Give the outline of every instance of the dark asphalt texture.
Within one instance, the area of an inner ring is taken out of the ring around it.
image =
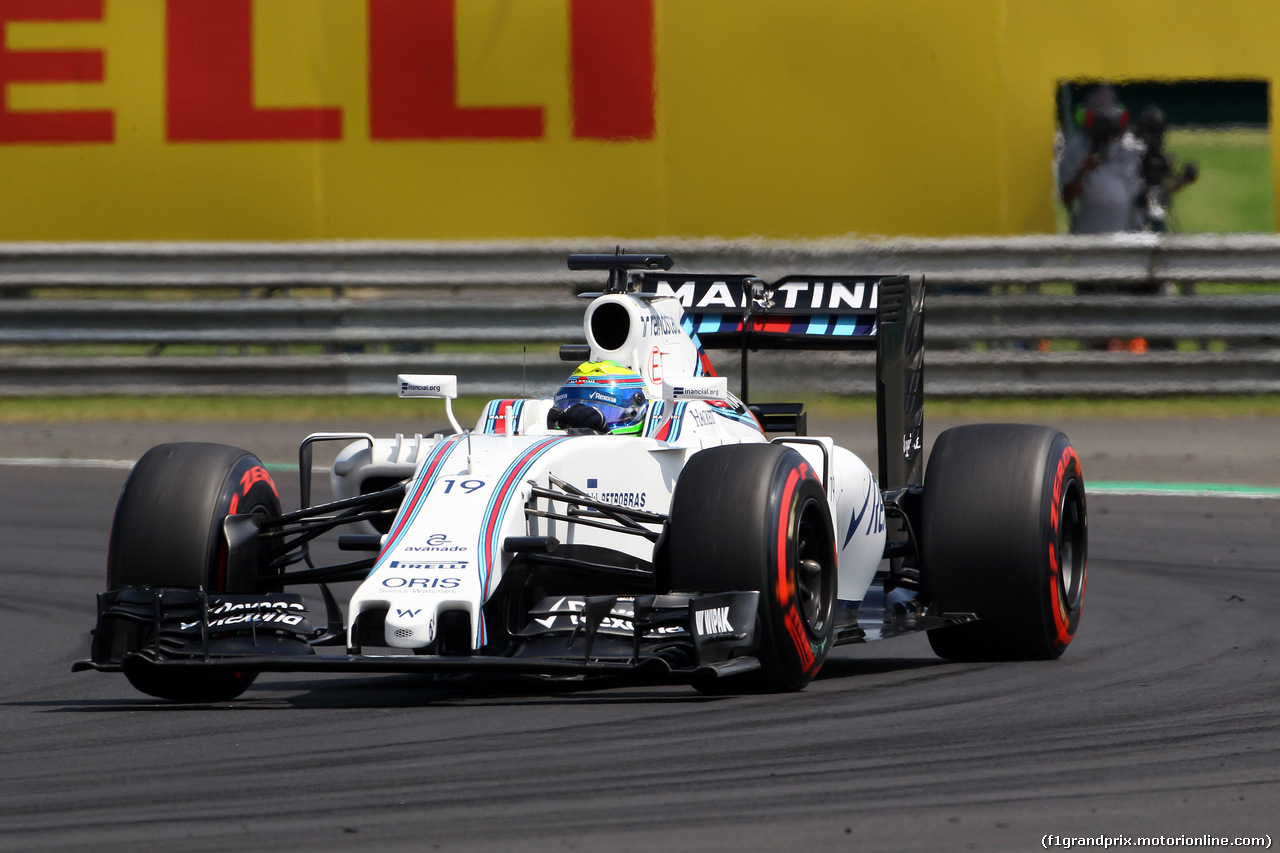
[[[0,466],[0,850],[345,850],[538,851],[1029,850],[1045,836],[1280,835],[1280,645],[1280,500],[1094,495],[1089,499],[1091,550],[1088,590],[1078,639],[1058,662],[953,665],[934,658],[921,635],[839,650],[807,691],[792,695],[705,697],[682,685],[565,686],[520,679],[436,681],[416,676],[264,676],[239,701],[207,706],[169,705],[135,693],[122,676],[69,672],[72,661],[86,656],[115,500],[126,474],[124,470]],[[1150,423],[1075,425],[1087,478],[1225,481],[1212,473],[1240,465],[1239,481],[1277,486],[1275,454],[1245,466],[1237,454],[1266,443],[1266,423],[1227,422],[1166,451]],[[214,437],[215,428],[171,426],[172,436],[150,426],[84,432],[76,442],[9,426],[7,455],[121,458],[140,441]],[[221,439],[274,456],[251,440],[270,431],[293,444],[306,428],[223,425]],[[286,506],[296,505],[296,485],[282,475]],[[858,449],[862,426],[846,437]]]

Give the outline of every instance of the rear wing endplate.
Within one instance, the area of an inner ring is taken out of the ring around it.
[[[877,320],[876,394],[879,465],[879,481],[882,489],[893,489],[923,482],[924,281],[922,277],[895,276],[881,279]]]

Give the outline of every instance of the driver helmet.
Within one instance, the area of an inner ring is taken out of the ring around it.
[[[560,426],[587,428],[601,433],[618,434],[637,434],[641,432],[648,403],[644,382],[639,374],[616,361],[585,362],[577,367],[566,382],[555,394],[552,405],[561,413]]]

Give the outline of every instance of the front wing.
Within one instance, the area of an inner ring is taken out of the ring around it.
[[[98,594],[98,620],[91,659],[75,663],[72,669],[141,674],[147,670],[199,669],[244,672],[520,673],[554,676],[593,676],[641,673],[688,681],[709,680],[759,669],[755,631],[759,592],[681,593],[627,597],[608,595],[546,599],[529,612],[529,624],[496,652],[477,651],[471,654],[365,654],[349,648],[346,654],[319,654],[317,649],[345,642],[331,607],[328,627],[313,627],[301,595],[286,593],[227,595],[186,588],[127,587]]]

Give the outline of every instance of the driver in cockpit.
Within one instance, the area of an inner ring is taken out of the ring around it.
[[[648,405],[644,381],[638,373],[614,360],[581,363],[554,396],[553,407],[548,414],[548,427],[578,434],[638,435],[642,432]]]

